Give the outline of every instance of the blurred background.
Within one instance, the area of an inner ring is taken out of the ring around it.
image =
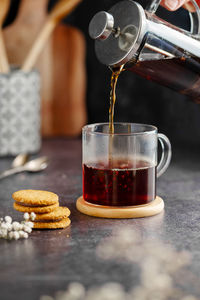
[[[87,0],[83,0],[73,12],[62,21],[68,32],[61,28],[54,40],[59,56],[68,57],[68,62],[58,62],[65,71],[73,58],[75,62],[67,74],[57,73],[58,87],[60,92],[59,84],[62,80],[67,90],[63,89],[62,94],[67,94],[71,87],[74,83],[76,93],[80,90],[81,96],[77,95],[74,96],[82,99],[80,105],[78,101],[74,106],[66,107],[62,105],[57,109],[55,103],[58,103],[59,93],[52,107],[53,112],[58,115],[57,120],[53,129],[45,128],[43,124],[43,136],[67,135],[72,136],[80,135],[80,128],[85,123],[104,122],[108,121],[109,98],[110,88],[110,79],[111,73],[109,69],[98,61],[95,55],[94,46],[94,41],[89,38],[88,31],[88,25],[93,15],[100,10],[107,10],[118,1],[111,0],[103,0],[99,1]],[[132,73],[127,71],[120,76],[117,88],[117,99],[115,111],[115,121],[146,123],[154,125],[158,127],[160,132],[165,133],[170,139],[174,147],[181,145],[183,147],[190,147],[199,146],[200,142],[200,106],[192,102],[186,97],[170,90],[155,83],[146,80]],[[160,7],[158,15],[175,24],[187,29],[189,28],[189,19],[188,14],[183,8],[176,12],[168,12],[164,9]],[[10,9],[4,25],[5,32],[15,21],[19,13],[19,9],[22,4],[19,0],[12,0]],[[62,33],[69,37],[73,33],[70,28],[76,29],[76,39],[80,38],[81,42],[75,42],[73,38],[67,42],[71,46],[70,51],[66,50],[67,46],[66,41],[61,39]],[[35,10],[36,20],[40,15],[40,8],[37,9],[36,2],[41,2],[46,0],[21,0],[28,2],[35,2],[32,12],[33,14]],[[56,3],[57,0],[46,1],[49,12]],[[62,130],[67,122],[73,124],[71,129]],[[48,113],[48,106],[43,110],[43,123]],[[7,40],[13,39],[12,33],[7,32]],[[145,7],[147,2],[138,0]],[[18,50],[21,47],[20,40],[17,44]],[[48,78],[48,69],[44,72]],[[69,112],[62,115],[64,109]],[[75,54],[77,47],[80,50]],[[74,79],[71,74],[75,74]],[[61,49],[64,43],[65,47]],[[79,87],[79,79],[81,87]]]

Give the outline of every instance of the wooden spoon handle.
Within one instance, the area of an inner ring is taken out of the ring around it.
[[[55,4],[57,5],[55,5],[50,13],[49,17],[52,19],[54,19],[57,23],[64,17],[70,13],[81,1],[82,0],[60,0],[60,1]]]
[[[5,48],[5,45],[3,37],[2,26],[8,11],[10,6],[10,0],[1,0],[0,7],[0,71],[4,73],[10,72],[9,71],[9,65]]]
[[[33,67],[39,55],[46,43],[49,37],[59,21],[65,16],[70,13],[81,0],[60,0],[55,6],[49,16],[48,19],[39,35],[33,45],[33,46],[30,51],[22,66],[22,71],[26,72],[30,71]]]
[[[22,66],[22,71],[27,72],[31,71],[31,70],[35,64],[35,61],[36,63],[38,57],[46,43],[49,37],[54,29],[56,25],[56,23],[51,21],[50,18],[45,24],[38,36],[31,49],[29,53]]]
[[[0,30],[0,60],[1,72],[4,73],[8,73],[10,70],[7,56],[6,52],[5,45],[3,37],[3,33],[1,29]]]
[[[47,7],[48,3],[48,0],[21,0],[20,2],[19,11],[15,20],[14,23],[16,26],[16,23],[21,25],[21,26],[28,23],[29,22],[34,22],[34,21],[42,18],[43,21],[44,14],[46,16]]]

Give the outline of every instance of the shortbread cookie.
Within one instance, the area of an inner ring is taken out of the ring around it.
[[[59,203],[53,204],[54,205],[42,206],[27,206],[20,203],[14,202],[13,207],[18,211],[22,212],[26,212],[30,213],[33,212],[39,214],[43,214],[51,212],[56,209],[59,205]]]
[[[51,221],[57,221],[61,220],[65,218],[66,219],[70,214],[70,210],[66,207],[57,207],[57,208],[52,211],[53,212],[42,214],[36,214],[36,216],[35,221],[37,222],[46,221],[50,222]]]
[[[70,225],[71,221],[69,218],[67,218],[60,221],[50,222],[34,222],[34,227],[32,228],[39,229],[62,229],[68,227]]]
[[[58,195],[52,192],[39,190],[20,190],[15,192],[14,192],[12,196],[15,201],[21,204],[21,203],[26,205],[29,206],[38,206],[36,207],[43,206],[47,206],[52,205],[58,203]]]

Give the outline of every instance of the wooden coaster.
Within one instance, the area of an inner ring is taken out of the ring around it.
[[[82,196],[77,199],[76,206],[79,211],[84,214],[91,216],[103,218],[136,218],[147,217],[155,215],[160,213],[164,208],[164,203],[163,199],[157,196],[153,201],[148,204],[135,206],[122,207],[104,206],[92,204],[88,202],[85,201]]]

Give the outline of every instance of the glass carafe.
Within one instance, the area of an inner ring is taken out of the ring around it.
[[[190,32],[177,27],[157,17],[155,13],[160,3],[159,0],[151,1],[149,6],[144,10],[140,4],[131,0],[125,0],[117,3],[107,12],[102,11],[96,14],[91,21],[89,27],[90,36],[95,40],[95,49],[98,59],[104,64],[112,68],[114,68],[124,64],[124,68],[136,73],[145,78],[159,83],[188,96],[194,101],[200,103],[200,10],[195,0],[190,1],[195,11],[189,12],[191,24],[191,28]]]

